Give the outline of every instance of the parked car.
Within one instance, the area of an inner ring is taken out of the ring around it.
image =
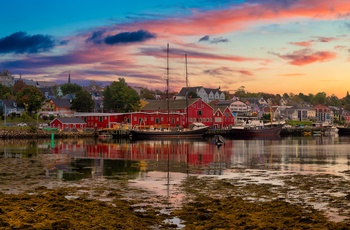
[[[48,127],[48,124],[46,123],[41,123],[43,124],[39,124],[38,129],[43,129],[44,127]]]
[[[28,125],[25,123],[18,123],[17,126],[23,127]]]

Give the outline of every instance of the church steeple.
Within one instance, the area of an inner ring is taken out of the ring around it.
[[[69,70],[68,83],[69,85],[71,82],[70,72]]]

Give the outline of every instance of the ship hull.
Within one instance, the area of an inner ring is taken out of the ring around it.
[[[276,137],[280,136],[280,133],[282,129],[282,125],[279,126],[254,128],[233,128],[229,131],[228,135],[231,137],[242,138],[264,137]]]
[[[209,129],[207,127],[193,130],[186,130],[168,131],[164,131],[144,130],[130,130],[130,135],[131,139],[135,140],[146,139],[173,138],[199,138]]]

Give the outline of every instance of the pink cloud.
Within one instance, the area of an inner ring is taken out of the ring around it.
[[[116,25],[116,28],[130,31],[141,28],[157,34],[170,35],[189,35],[208,34],[208,30],[212,34],[218,34],[243,29],[248,25],[266,21],[272,22],[296,18],[327,19],[335,19],[347,16],[350,11],[350,4],[345,1],[330,1],[308,0],[295,1],[287,6],[283,6],[283,4],[272,4],[271,2],[258,4],[243,4],[238,7],[236,6],[223,10],[193,11],[192,15],[184,17],[180,17],[156,20],[135,21],[131,23]]]
[[[263,61],[267,62],[270,60],[258,58],[252,58],[240,56],[230,55],[220,55],[202,52],[195,51],[190,49],[186,50],[176,48],[172,48],[171,47],[169,56],[170,55],[173,60],[175,58],[180,59],[184,59],[184,54],[186,53],[192,59],[199,59],[206,60],[204,59],[213,60],[220,60],[237,62],[256,61]],[[140,55],[151,56],[164,59],[166,58],[166,52],[164,49],[156,48],[141,48],[140,51]]]
[[[334,59],[335,59],[336,55],[334,52],[326,51],[322,51],[314,52],[308,49],[306,49],[302,50],[296,51],[291,54],[282,55],[278,54],[275,54],[278,56],[283,59],[288,61],[289,64],[300,66],[310,64],[316,62],[321,62],[328,61]]]
[[[304,47],[311,47],[313,45],[314,41],[315,40],[311,40],[309,41],[295,42],[290,42],[290,44]]]
[[[337,38],[331,37],[318,37],[318,42],[322,42],[325,43],[337,40]]]
[[[225,75],[235,73],[239,73],[246,76],[251,76],[254,74],[251,71],[239,69],[234,69],[227,67],[219,67],[214,69],[206,70],[205,73],[212,75]]]

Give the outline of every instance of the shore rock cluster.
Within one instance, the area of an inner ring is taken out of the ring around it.
[[[9,130],[0,130],[0,138],[3,139],[9,139],[13,138],[24,139],[28,139],[47,138],[51,138],[52,132],[50,131],[39,130],[34,132],[32,132],[25,130],[15,130],[17,131]],[[74,132],[70,131],[66,132],[61,132],[55,131],[54,134],[55,138],[77,138],[90,137],[94,137],[97,135],[93,132]]]

